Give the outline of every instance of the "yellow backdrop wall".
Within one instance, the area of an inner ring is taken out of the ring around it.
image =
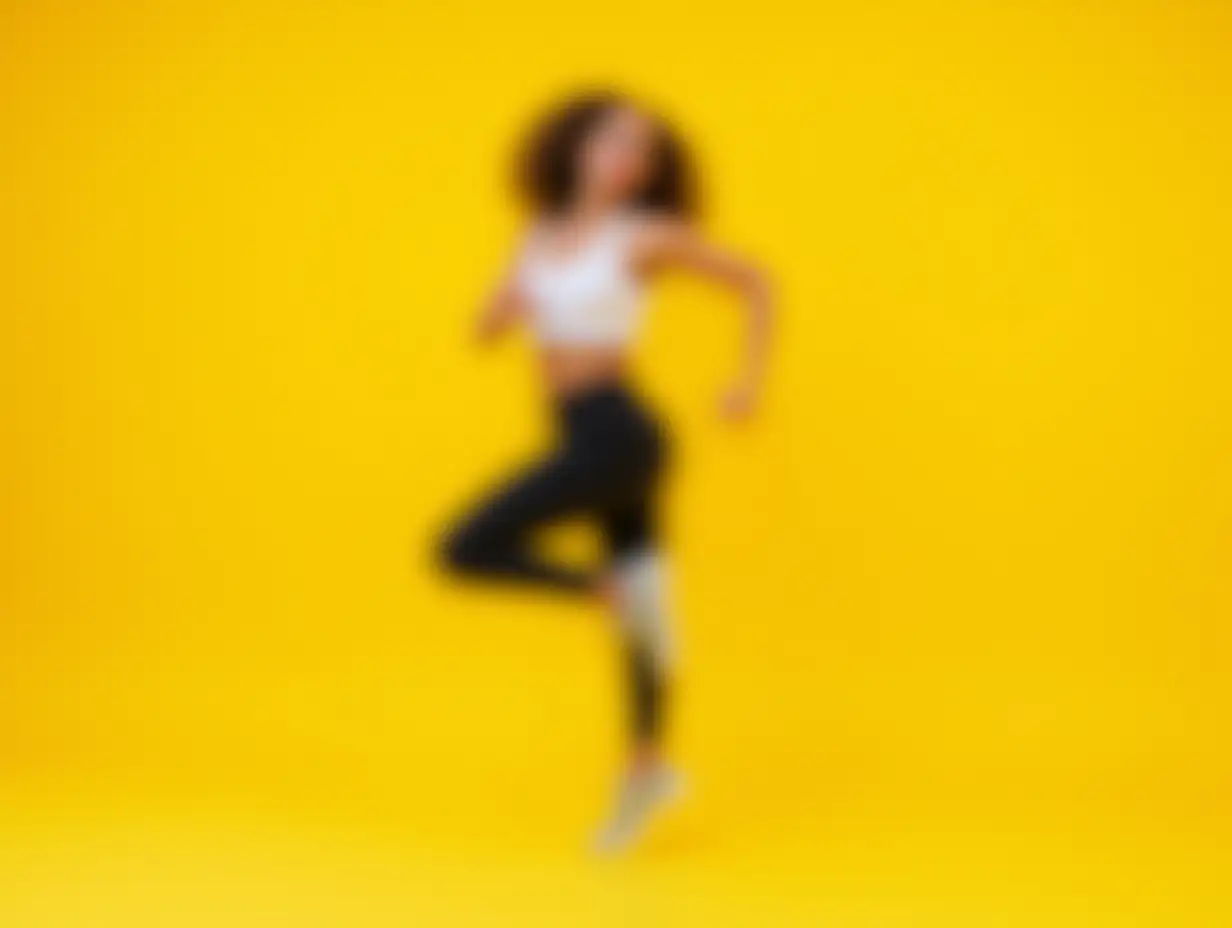
[[[258,924],[587,924],[692,917],[743,924],[884,924],[1082,917],[1086,904],[1207,916],[1222,899],[1214,852],[1227,838],[1231,485],[1229,478],[1232,13],[1225,4],[1192,2],[624,4],[503,3],[0,3],[0,379],[3,383],[0,760],[11,807],[5,925],[217,922],[224,915]],[[546,599],[493,597],[443,584],[426,554],[441,520],[544,438],[546,427],[525,344],[480,357],[467,350],[466,325],[516,233],[502,174],[509,145],[531,114],[560,94],[593,83],[619,85],[663,107],[698,146],[713,234],[763,259],[780,284],[781,335],[764,414],[748,428],[724,428],[714,403],[736,356],[737,316],[719,295],[683,280],[659,288],[640,372],[675,429],[681,459],[669,511],[687,648],[674,748],[695,779],[695,800],[630,870],[595,871],[574,854],[617,762],[617,671],[599,615]]]

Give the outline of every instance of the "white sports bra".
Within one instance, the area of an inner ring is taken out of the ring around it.
[[[628,243],[635,224],[632,217],[621,216],[608,219],[576,253],[564,258],[553,257],[545,248],[542,233],[531,232],[517,272],[518,284],[530,307],[533,328],[540,342],[547,345],[624,346],[636,333],[642,312],[642,286],[628,265]]]

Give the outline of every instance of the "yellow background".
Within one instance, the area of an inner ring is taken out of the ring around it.
[[[1219,2],[565,4],[541,2],[102,3],[6,0],[0,7],[0,332],[2,556],[0,599],[0,925],[221,925],[1214,925],[1229,916],[1229,685],[1232,218],[1232,8]],[[425,551],[441,520],[545,437],[528,346],[470,354],[465,327],[517,228],[502,182],[507,147],[530,115],[563,91],[611,82],[663,106],[699,148],[714,235],[763,259],[782,293],[780,344],[762,419],[745,429],[723,428],[713,404],[735,361],[737,317],[721,296],[683,280],[662,286],[639,367],[676,432],[681,462],[669,510],[687,649],[673,751],[693,776],[694,799],[630,861],[602,866],[580,853],[618,760],[617,670],[600,615],[549,600],[458,590],[436,577]]]

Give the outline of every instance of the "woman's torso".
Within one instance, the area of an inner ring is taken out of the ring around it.
[[[642,285],[631,263],[629,249],[636,222],[632,215],[612,215],[581,236],[581,244],[570,246],[562,230],[544,227],[531,231],[518,270],[519,289],[527,305],[531,326],[539,344],[542,368],[549,389],[554,395],[566,396],[623,378],[631,344],[637,333],[642,313]]]

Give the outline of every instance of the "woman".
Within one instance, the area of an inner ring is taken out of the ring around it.
[[[663,430],[626,384],[628,357],[638,321],[644,284],[660,271],[678,267],[711,279],[739,293],[749,321],[742,367],[721,408],[732,417],[746,416],[755,406],[765,369],[771,302],[764,276],[748,262],[707,242],[691,224],[695,208],[692,169],[682,144],[660,120],[620,95],[596,94],[575,99],[555,111],[532,133],[519,161],[519,184],[533,215],[517,260],[480,315],[477,335],[488,343],[521,321],[529,323],[540,345],[540,371],[556,407],[561,442],[537,464],[518,474],[445,535],[443,561],[454,572],[548,587],[601,601],[614,613],[627,650],[632,729],[631,759],[613,814],[599,835],[598,848],[615,851],[633,840],[653,813],[678,791],[678,778],[661,757],[662,722],[672,663],[672,634],[664,600],[664,574],[655,532],[656,497],[666,457]],[[604,566],[587,571],[552,562],[534,549],[532,531],[560,518],[581,515],[597,520],[610,553]]]

